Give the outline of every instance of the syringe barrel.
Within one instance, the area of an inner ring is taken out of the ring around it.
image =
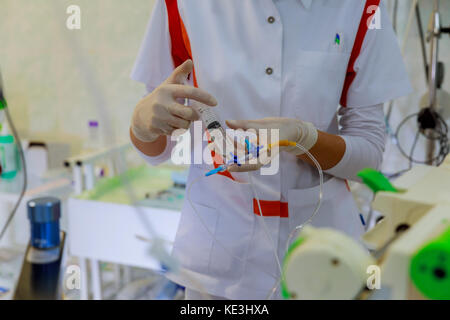
[[[199,114],[203,124],[205,131],[208,131],[212,142],[216,145],[216,152],[221,155],[222,155],[224,159],[228,158],[224,152],[224,149],[226,142],[231,143],[227,139],[226,133],[220,122],[220,120],[214,112],[211,107],[205,107],[196,105],[198,106],[193,106]],[[187,98],[184,105],[189,105],[189,101]]]
[[[217,129],[222,127],[220,123],[220,121],[216,114],[212,111],[210,107],[199,107],[198,106],[197,111],[199,113],[203,123],[205,127],[205,129],[210,130]]]

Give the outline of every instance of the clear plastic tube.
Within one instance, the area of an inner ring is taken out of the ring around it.
[[[208,107],[200,106],[202,105],[196,104],[195,106],[190,104],[190,99],[186,98],[184,104],[186,106],[188,106],[194,108],[197,113],[199,114],[200,118],[201,119],[205,129],[206,130],[210,131],[215,130],[220,130],[220,132],[225,138],[225,131],[222,126],[219,118],[212,110],[212,108]]]
[[[311,160],[317,168],[319,175],[319,187],[318,200],[314,210],[310,217],[304,222],[293,229],[290,233],[287,240],[285,251],[289,248],[291,241],[297,232],[312,221],[317,214],[321,206],[323,197],[323,171],[320,164],[312,154],[305,148],[299,144],[296,144],[296,147],[302,150]],[[272,244],[273,252],[279,268],[280,275],[274,275],[267,271],[262,269],[259,265],[250,262],[254,267],[273,277],[276,281],[275,285],[271,289],[268,295],[267,299],[271,299],[275,293],[277,288],[280,284],[283,276],[283,272],[281,262],[280,262],[275,244],[271,236],[264,220],[259,199],[250,173],[249,174],[249,181],[258,204],[258,207],[265,232],[269,240]],[[187,188],[187,199],[204,228],[205,228],[215,242],[220,246],[232,257],[242,262],[248,262],[248,261],[230,252],[225,245],[218,240],[209,228],[197,210],[191,199],[190,194],[193,185],[206,176],[200,176],[193,181]]]
[[[278,256],[277,249],[275,245],[275,242],[270,234],[269,230],[266,223],[265,223],[263,214],[260,203],[260,200],[253,182],[253,180],[249,171],[248,173],[249,181],[255,198],[257,201],[259,214],[259,219],[262,223],[266,236],[271,244],[272,249],[279,269],[280,275],[282,274],[282,268],[281,263]]]
[[[200,106],[195,108],[197,112],[198,112],[203,123],[205,127],[209,130],[212,128],[220,128],[223,132],[223,128],[218,117],[216,115],[212,110],[212,109],[213,108]]]
[[[184,105],[192,107],[198,113],[203,124],[204,128],[209,134],[210,139],[215,143],[215,152],[221,155],[223,162],[225,163],[229,160],[229,156],[224,152],[226,144],[231,145],[233,144],[233,140],[232,142],[227,135],[225,130],[222,125],[220,119],[214,112],[211,107],[207,107],[197,104],[191,105],[190,100],[186,98]],[[215,141],[213,140],[218,139]]]
[[[319,196],[318,201],[314,210],[312,214],[306,221],[299,225],[294,228],[290,233],[286,242],[285,252],[287,252],[292,240],[297,232],[303,228],[306,225],[312,222],[312,221],[317,214],[321,206],[323,197],[323,171],[320,164],[314,156],[305,148],[301,145],[297,143],[296,147],[302,150],[313,162],[317,169],[319,174]],[[277,280],[275,284],[270,291],[267,300],[270,300],[276,292],[276,291],[280,284],[283,277],[283,271],[280,263],[280,276]],[[256,198],[257,200],[260,212],[261,214],[261,208],[259,204],[260,199]],[[263,218],[264,225],[265,223]]]

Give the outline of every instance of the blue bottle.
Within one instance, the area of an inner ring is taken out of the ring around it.
[[[60,228],[59,224],[61,203],[59,199],[51,197],[45,197],[28,201],[27,205],[28,209],[28,219],[30,220],[31,228],[31,244],[34,248],[41,249],[51,249],[59,246],[60,242]]]

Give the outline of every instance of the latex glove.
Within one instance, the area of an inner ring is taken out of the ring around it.
[[[260,129],[267,129],[267,139],[266,143],[276,143],[275,138],[270,136],[272,129],[276,129],[278,133],[278,140],[286,140],[298,143],[307,150],[309,150],[316,144],[318,137],[318,132],[314,125],[311,123],[296,119],[286,118],[263,118],[265,119],[251,120],[230,120],[226,121],[227,125],[232,129],[239,130],[254,130],[258,134]],[[249,165],[233,166],[230,171],[240,172],[257,170],[267,163],[259,163],[254,165],[248,164]],[[288,152],[296,156],[304,154],[304,151],[296,147],[281,147],[280,150]],[[264,143],[264,141],[260,141],[260,143]]]
[[[131,128],[136,138],[144,142],[152,142],[158,139],[162,135],[171,135],[175,130],[182,129],[189,129],[191,122],[199,119],[198,113],[191,107],[179,103],[177,99],[191,99],[191,103],[200,103],[209,106],[217,106],[217,101],[212,95],[201,89],[186,85],[184,85],[188,76],[193,70],[193,62],[188,60],[173,71],[173,72],[163,83],[147,96],[138,103],[133,114]]]

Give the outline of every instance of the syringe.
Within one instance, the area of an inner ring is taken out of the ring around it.
[[[198,105],[191,106],[189,99],[185,99],[185,106],[193,107],[198,113],[206,130],[209,134],[211,142],[214,143],[214,149],[216,153],[222,156],[224,162],[227,162],[228,157],[225,151],[225,145],[230,144],[230,146],[233,146],[233,141],[227,136],[225,131],[221,124],[219,119],[217,115],[213,112],[211,107],[206,107]]]
[[[211,107],[208,107],[196,106],[195,109],[199,114],[205,128],[210,131],[217,129],[224,131],[224,130],[217,115],[211,110]],[[187,102],[189,106],[189,99],[187,99]]]

